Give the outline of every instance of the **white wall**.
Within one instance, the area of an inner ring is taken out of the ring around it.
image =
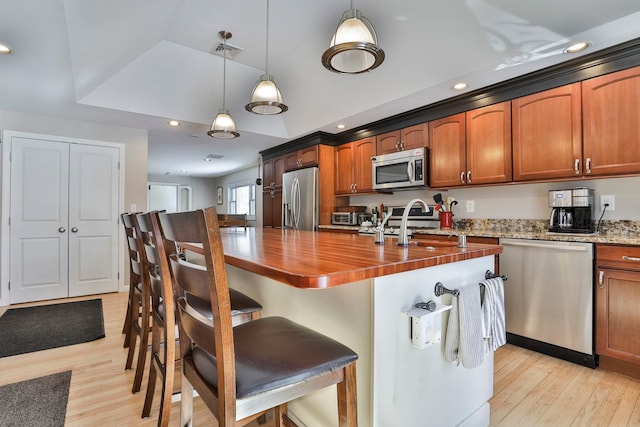
[[[202,209],[216,205],[216,180],[213,178],[204,178],[180,176],[162,175],[155,175],[151,174],[147,176],[148,182],[178,184],[185,186],[190,186],[192,189],[192,209]],[[146,201],[143,206],[146,208]]]
[[[600,217],[600,195],[615,195],[615,211],[606,211],[603,220],[640,220],[640,177],[629,177],[627,178],[611,178],[594,180],[529,184],[514,184],[486,187],[453,189],[446,191],[421,190],[417,191],[398,191],[391,195],[386,194],[362,196],[351,196],[350,205],[365,205],[371,208],[382,203],[388,206],[403,206],[414,198],[421,198],[429,204],[434,204],[433,195],[439,192],[445,197],[451,196],[458,200],[458,205],[453,208],[455,218],[524,219],[547,219],[550,213],[548,205],[548,191],[554,189],[566,189],[580,187],[594,188],[596,196],[596,216]],[[474,200],[475,212],[466,212],[466,204],[467,200]]]
[[[227,190],[230,185],[255,183],[257,178],[258,178],[256,165],[248,168],[216,179],[216,187],[220,186],[223,187],[224,201],[223,205],[216,205],[216,208],[219,213],[227,213]],[[258,227],[262,227],[262,194],[263,186],[256,186],[256,221],[249,221],[250,225]]]

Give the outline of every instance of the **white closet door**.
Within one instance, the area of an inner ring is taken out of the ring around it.
[[[118,201],[119,177],[118,166],[119,152],[118,148],[75,144],[70,145],[69,199],[69,296],[75,296],[118,291]]]
[[[27,138],[13,138],[12,143],[11,165],[10,262],[10,304],[22,302],[67,297],[68,292],[68,179],[69,167],[68,144]]]

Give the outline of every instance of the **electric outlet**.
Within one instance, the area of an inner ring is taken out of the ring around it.
[[[474,212],[475,208],[475,204],[474,200],[470,200],[466,201],[466,211],[469,212]]]
[[[614,211],[615,209],[615,199],[614,195],[601,195],[600,198],[600,210],[604,212],[605,206],[603,205],[608,204],[606,208],[607,211]]]
[[[137,210],[137,206],[134,202],[134,204],[131,204],[130,208],[131,208],[130,212],[136,212]]]

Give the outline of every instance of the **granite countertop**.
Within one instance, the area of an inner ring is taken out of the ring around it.
[[[640,221],[625,220],[619,221],[602,221],[600,225],[600,233],[587,235],[581,234],[559,233],[547,233],[548,220],[523,220],[501,219],[464,219],[455,221],[453,230],[425,229],[413,229],[414,234],[429,235],[457,235],[461,234],[478,237],[528,239],[558,241],[563,241],[631,245],[640,245]],[[359,226],[324,225],[319,228],[326,230],[350,230],[358,232]]]

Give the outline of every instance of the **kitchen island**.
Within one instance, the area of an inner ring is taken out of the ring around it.
[[[501,246],[470,244],[465,248],[433,242],[433,246],[398,247],[393,239],[387,238],[384,245],[375,245],[372,237],[335,233],[251,228],[247,229],[221,229],[230,285],[263,303],[263,316],[281,315],[321,332],[347,345],[358,353],[357,372],[358,414],[359,425],[364,427],[453,425],[486,426],[489,420],[489,400],[493,390],[493,354],[487,354],[481,367],[469,369],[445,362],[442,356],[443,341],[420,350],[412,345],[409,318],[405,313],[417,303],[432,300],[447,304],[451,296],[434,297],[434,284],[440,282],[450,289],[483,280],[486,271],[494,268],[494,255],[501,253]],[[289,406],[290,413],[308,427],[337,425],[337,408],[335,386],[292,402]],[[445,333],[447,314],[438,313],[435,321]]]

